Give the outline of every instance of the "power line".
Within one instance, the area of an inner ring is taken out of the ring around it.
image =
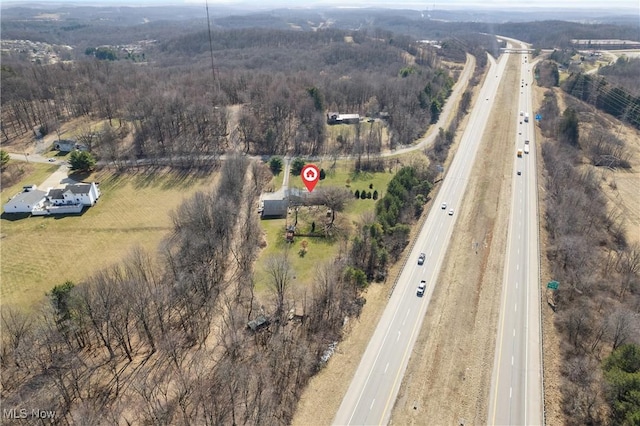
[[[220,89],[220,85],[219,80],[216,76],[213,49],[211,29],[210,23],[208,3],[208,0],[205,1],[207,19],[208,33],[210,52],[213,83],[215,86],[217,83],[217,91],[216,95],[219,95]]]

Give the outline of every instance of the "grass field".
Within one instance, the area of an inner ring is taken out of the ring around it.
[[[261,225],[266,235],[267,247],[260,252],[255,268],[256,292],[266,291],[269,278],[265,269],[268,258],[279,253],[283,253],[288,246],[289,258],[295,277],[292,284],[295,292],[311,285],[316,274],[316,265],[332,260],[338,253],[342,244],[339,238],[329,241],[322,238],[312,237],[296,237],[294,243],[288,245],[285,241],[285,219],[261,220]],[[353,173],[353,163],[346,161],[337,161],[333,167],[333,161],[314,162],[320,168],[324,169],[327,177],[318,183],[317,188],[333,186],[347,188],[352,191],[359,190],[373,191],[377,190],[380,198],[384,195],[388,183],[394,174],[386,172],[376,173],[363,172],[359,173]],[[358,200],[354,198],[347,206],[344,212],[336,213],[341,227],[350,227],[353,222],[357,222],[361,214],[367,211],[373,211],[376,202],[372,199]],[[300,210],[298,220],[298,231],[305,233],[310,231],[310,223],[314,220],[319,228],[321,224],[324,210],[320,208],[317,212],[312,208],[304,208]],[[297,176],[290,176],[290,187],[303,188],[302,179]],[[299,256],[302,240],[307,242],[307,254],[303,257]],[[292,214],[288,220],[291,224],[295,219]],[[373,185],[373,189],[369,189],[369,185]]]
[[[95,271],[118,262],[136,245],[154,252],[159,243],[171,229],[170,212],[196,191],[212,187],[214,179],[210,174],[197,177],[164,172],[142,172],[117,176],[110,171],[103,171],[88,177],[85,181],[99,181],[102,195],[97,205],[84,211],[83,215],[60,217],[32,217],[12,221],[3,217],[1,221],[0,304],[15,304],[28,307],[41,300],[42,296],[55,285],[63,283],[67,280],[78,282]],[[34,165],[34,171],[13,187],[20,188],[23,183],[38,183],[46,178],[47,170],[41,170],[40,166],[53,167],[48,165]]]

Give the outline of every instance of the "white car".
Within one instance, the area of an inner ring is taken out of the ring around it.
[[[454,212],[454,209],[450,209],[448,213],[450,216],[453,216]]]
[[[417,296],[421,297],[424,295],[426,287],[426,281],[424,280],[422,280],[419,285],[417,289]]]
[[[447,206],[447,204],[446,202],[442,203],[441,208],[441,209],[445,210]]]

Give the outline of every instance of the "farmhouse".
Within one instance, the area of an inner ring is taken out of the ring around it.
[[[59,214],[80,213],[84,207],[96,205],[95,204],[100,196],[100,191],[96,183],[73,184],[67,185],[63,188],[50,189],[46,192],[37,189],[35,185],[24,187],[22,192],[12,198],[4,205],[4,213],[30,213],[33,215],[50,215]]]

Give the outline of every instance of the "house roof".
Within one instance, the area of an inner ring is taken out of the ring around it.
[[[62,189],[50,189],[48,194],[49,198],[54,199],[64,199],[63,192],[64,194],[64,190]]]
[[[91,185],[89,184],[75,184],[73,185],[68,185],[65,187],[65,191],[70,191],[75,194],[87,194],[89,193],[91,189]]]
[[[21,202],[28,205],[32,205],[42,200],[46,196],[46,192],[39,190],[32,190],[27,192],[23,192],[17,195],[8,202],[12,203],[16,203]]]

